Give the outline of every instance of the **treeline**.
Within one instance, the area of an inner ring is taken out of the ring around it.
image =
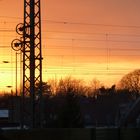
[[[47,127],[75,127],[96,126],[117,126],[121,117],[120,111],[121,105],[127,104],[126,105],[130,104],[135,101],[134,96],[133,97],[127,89],[116,89],[116,85],[113,85],[109,88],[105,88],[105,87],[101,85],[99,81],[95,80],[92,81],[90,87],[89,85],[85,85],[84,86],[83,81],[74,79],[70,77],[68,77],[57,82],[55,81],[50,81],[47,83],[43,83],[44,91],[46,91],[46,94],[44,94],[46,98],[45,106],[46,108],[44,115],[45,114],[46,122],[45,120],[46,126]]]
[[[116,86],[115,84],[110,87],[106,87],[102,84],[97,79],[93,79],[91,82],[87,83],[82,80],[76,79],[71,77],[67,77],[63,79],[57,80],[48,80],[48,82],[44,82],[42,83],[42,87],[43,95],[46,96],[51,96],[66,95],[70,91],[74,93],[75,95],[79,96],[83,96],[91,98],[96,98],[99,96],[108,96],[114,94],[119,94],[124,93],[129,95],[132,100],[134,100],[138,98],[140,94],[140,70],[135,70],[135,71],[124,76]],[[38,87],[38,85],[36,85],[36,90]],[[139,76],[138,74],[137,72],[139,72]]]
[[[59,81],[54,80],[50,80],[43,84],[43,89],[44,97],[46,97],[46,101],[44,106],[46,107],[45,112],[45,119],[46,117],[45,123],[46,127],[74,127],[107,126],[116,126],[119,124],[120,120],[123,116],[137,99],[140,94],[140,70],[136,70],[132,72],[125,75],[120,81],[117,85],[112,85],[111,87],[107,88],[101,84],[98,80],[94,79],[88,84],[84,83],[84,81],[75,79],[71,77],[68,77],[64,79],[60,79]],[[136,120],[133,121],[136,123]]]
[[[128,78],[129,74],[123,77],[120,81],[118,85],[112,85],[111,87],[107,88],[101,84],[98,80],[92,80],[90,84],[83,83],[85,81],[75,79],[71,77],[68,77],[64,79],[60,79],[59,81],[55,80],[51,80],[42,83],[43,103],[44,125],[44,127],[51,128],[76,128],[100,126],[117,126],[121,117],[127,108],[132,105],[139,96],[140,87],[139,86],[139,72],[136,70],[129,75],[134,78]],[[0,98],[0,108],[4,108],[8,107],[10,108],[13,103],[11,99],[16,97],[8,94]],[[36,84],[36,91],[37,93],[39,84]],[[134,86],[136,86],[138,90],[135,90]],[[17,97],[20,101],[20,96]],[[136,72],[136,77],[134,76]],[[24,104],[27,106],[29,104]]]

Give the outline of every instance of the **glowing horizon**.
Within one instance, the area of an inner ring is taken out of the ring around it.
[[[136,0],[133,1],[127,0],[127,2],[119,0],[93,0],[72,0],[70,1],[60,0],[59,3],[55,0],[42,1],[41,0],[42,22],[42,42],[43,64],[43,82],[51,78],[59,78],[67,76],[70,76],[87,81],[87,82],[95,78],[97,79],[106,86],[110,86],[117,83],[124,75],[136,69],[139,69],[140,57],[140,21],[139,17],[140,9],[139,10],[140,1]],[[12,39],[19,38],[15,30],[17,24],[23,22],[23,5],[24,1],[14,0],[12,1],[8,0],[6,1],[0,1],[0,53],[0,85],[1,91],[6,91],[8,85],[12,86],[13,91],[15,88],[15,53],[10,47]],[[20,80],[20,56],[18,56],[18,84]],[[9,61],[8,64],[2,62],[4,61]]]

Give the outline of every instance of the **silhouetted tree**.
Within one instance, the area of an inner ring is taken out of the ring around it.
[[[112,85],[111,88],[108,89],[108,94],[110,95],[114,95],[116,92],[116,85]]]
[[[100,89],[99,87],[99,94],[102,95],[106,95],[107,93],[107,91],[105,87],[103,85]]]
[[[58,85],[59,81],[56,79],[50,79],[49,78],[48,83],[50,85],[50,89],[53,96],[54,94],[55,96],[56,92]]]
[[[137,98],[139,96],[140,92],[140,70],[138,69],[139,70],[134,70],[134,71],[127,74],[121,79],[119,83],[119,87],[122,89],[128,90],[129,94],[130,92],[131,94],[134,98]]]
[[[88,93],[89,98],[90,97],[94,97],[98,95],[99,93],[99,89],[101,86],[101,84],[99,80],[95,79],[93,79],[90,83]]]
[[[86,88],[87,87],[83,86],[83,82],[80,80],[74,79],[70,77],[66,77],[65,79],[60,79],[60,80],[56,89],[56,94],[64,94],[64,95],[68,93],[70,88],[71,90],[72,88],[73,93],[79,95],[85,95],[86,93]]]
[[[51,91],[51,85],[50,85],[46,82],[42,82],[42,92],[43,96],[51,96],[52,92]],[[39,91],[40,87],[39,89],[40,83],[37,83],[35,87],[35,90],[37,94],[41,91]]]

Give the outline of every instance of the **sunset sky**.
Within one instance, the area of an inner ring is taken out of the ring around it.
[[[42,34],[43,60],[43,81],[52,78],[58,78],[66,76],[71,76],[85,80],[87,82],[95,78],[102,82],[105,86],[109,86],[118,82],[122,76],[129,72],[140,68],[140,5],[140,0],[41,0],[42,24]],[[15,87],[15,53],[10,46],[12,40],[19,37],[16,33],[15,28],[17,24],[23,22],[23,0],[0,0],[0,87],[2,92],[8,90],[6,86],[11,86]],[[18,78],[20,75],[20,55],[18,55]],[[7,61],[10,63],[3,63],[3,61]],[[20,81],[19,77],[18,81]]]

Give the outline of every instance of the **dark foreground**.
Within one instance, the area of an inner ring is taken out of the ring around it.
[[[64,129],[44,129],[26,130],[1,130],[0,133],[0,140],[140,140],[140,128],[120,128],[122,129],[114,128],[106,128],[80,129],[71,129],[68,128]]]

